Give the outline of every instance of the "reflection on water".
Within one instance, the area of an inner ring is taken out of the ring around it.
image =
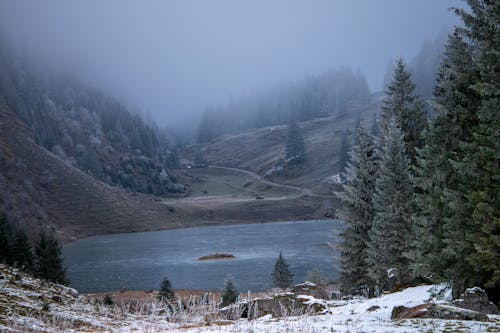
[[[212,290],[221,289],[226,275],[232,275],[240,291],[260,291],[271,286],[271,274],[275,260],[281,250],[290,267],[296,282],[302,282],[308,271],[313,268],[318,268],[331,278],[336,278],[338,274],[336,252],[327,243],[338,244],[337,236],[344,226],[338,220],[329,221],[307,221],[192,228],[153,232],[112,235],[87,238],[64,246],[63,253],[72,285],[81,292],[91,292],[117,290],[124,288],[130,290],[157,289],[164,276],[168,276],[175,289],[191,289]],[[237,258],[232,260],[204,261],[196,260],[201,256],[216,252],[234,254]]]

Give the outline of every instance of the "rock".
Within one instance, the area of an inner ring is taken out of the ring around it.
[[[451,304],[458,307],[475,311],[488,314],[499,314],[497,307],[493,303],[489,301],[487,293],[482,289],[478,287],[474,287],[466,290],[461,296],[461,297],[452,301]]]
[[[276,317],[274,318],[294,315],[298,315],[306,313],[319,313],[328,308],[325,301],[309,295],[296,295],[292,293],[283,293],[281,294],[277,294],[272,297],[264,298],[258,298],[248,301],[244,300],[223,308],[219,310],[219,314],[229,320],[236,320],[242,318],[254,319],[269,315]]]
[[[381,308],[379,307],[381,306],[376,305],[369,307],[367,310],[367,311],[372,312],[377,310]]]
[[[392,309],[391,319],[427,318],[455,320],[466,320],[486,322],[490,320],[486,314],[470,310],[455,307],[448,305],[441,305],[426,303],[410,308],[403,306],[397,306]]]
[[[259,298],[250,301],[248,309],[248,319],[255,319],[269,314],[276,318],[285,316],[298,315],[306,313],[318,313],[326,309],[327,307],[326,303],[322,300],[317,299],[309,295],[300,295],[298,296],[292,293],[275,294],[272,298]]]
[[[304,282],[306,283],[299,284],[292,287],[292,292],[297,295],[308,295],[312,296],[316,298],[324,299],[328,299],[328,292],[323,287],[309,281]]]

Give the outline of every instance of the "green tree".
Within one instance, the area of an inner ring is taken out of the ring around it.
[[[472,267],[466,274],[455,272],[454,277],[461,276],[463,283],[458,279],[454,280],[456,294],[473,285],[478,285],[486,289],[496,301],[500,301],[500,220],[500,179],[499,174],[500,156],[499,152],[500,132],[500,81],[499,77],[500,55],[500,35],[498,30],[500,19],[500,7],[497,1],[487,0],[467,0],[472,12],[457,10],[465,25],[465,29],[460,30],[473,48],[472,56],[479,78],[472,87],[480,97],[480,105],[475,111],[476,121],[470,124],[472,135],[459,143],[464,151],[463,157],[453,164],[455,169],[463,180],[459,198],[465,202],[461,216],[464,220],[462,226],[458,225],[458,221],[454,220],[447,224],[449,228],[456,231],[448,236],[450,243],[456,241],[456,233],[460,232],[459,227],[468,231],[468,236],[449,250],[465,249],[462,259]]]
[[[306,157],[306,153],[305,144],[301,132],[301,130],[296,121],[292,121],[288,126],[287,137],[286,141],[285,154],[286,159],[289,164],[296,164],[305,161]]]
[[[409,254],[412,264],[414,275],[424,277],[433,276],[434,280],[441,281],[449,280],[451,276],[446,272],[451,266],[464,270],[464,262],[445,249],[447,245],[445,230],[445,224],[454,220],[462,209],[457,210],[449,204],[459,189],[462,180],[453,165],[465,154],[459,143],[472,135],[470,125],[474,123],[476,117],[474,111],[479,105],[480,101],[479,96],[472,87],[478,78],[473,68],[471,49],[456,30],[449,38],[446,48],[445,56],[438,73],[433,102],[436,114],[435,118],[430,121],[428,128],[424,133],[424,147],[418,151],[415,179],[417,204],[419,209],[415,219],[413,249]],[[453,237],[464,238],[464,234]]]
[[[405,145],[413,165],[415,163],[416,148],[422,147],[421,137],[421,133],[424,129],[426,124],[426,118],[422,101],[418,96],[414,94],[415,86],[411,79],[411,75],[404,61],[400,58],[396,63],[394,70],[392,81],[386,86],[385,93],[385,97],[382,104],[380,125],[383,139],[385,135],[386,137],[390,119],[394,118],[397,124],[404,134]]]
[[[18,267],[19,267],[28,272],[33,272],[34,268],[34,261],[33,250],[31,242],[28,237],[26,233],[23,229],[18,229],[15,233],[13,239],[11,247],[11,262]]]
[[[368,234],[372,224],[374,215],[374,209],[372,200],[375,187],[375,181],[378,170],[378,159],[375,146],[371,138],[363,127],[359,127],[358,134],[359,145],[354,146],[350,154],[351,158],[346,171],[343,176],[347,181],[343,186],[341,192],[335,193],[342,202],[342,207],[339,214],[346,224],[346,230],[341,234],[342,240],[340,246],[340,281],[342,291],[347,294],[360,293],[371,296],[373,291],[373,284],[368,274],[368,268],[366,264],[369,238]]]
[[[106,293],[103,299],[103,303],[108,306],[110,306],[114,305],[114,301],[111,294],[108,293],[107,295]]]
[[[429,260],[416,260],[415,267],[430,271],[433,277],[453,282],[453,296],[459,296],[465,289],[476,285],[486,289],[494,301],[500,301],[500,241],[498,236],[500,232],[500,179],[498,175],[499,158],[498,149],[500,120],[498,116],[500,88],[498,76],[500,38],[498,31],[500,8],[495,1],[479,0],[468,0],[470,11],[455,9],[464,22],[464,27],[457,29],[449,39],[446,57],[441,68],[435,99],[437,116],[431,125],[425,147],[419,157],[419,177],[425,181],[419,203],[421,210],[417,232],[421,234],[427,233],[426,242],[417,242],[418,255],[428,254]],[[438,235],[436,239],[429,235],[433,232]],[[435,168],[433,177],[428,170]]]
[[[41,231],[38,242],[35,247],[36,262],[35,273],[37,277],[56,283],[63,284],[67,284],[69,283],[66,277],[66,270],[63,266],[63,260],[61,256],[61,246],[55,236],[46,234],[46,231]]]
[[[293,274],[289,271],[289,267],[283,257],[281,251],[277,260],[276,259],[274,270],[272,274],[272,279],[275,286],[284,289],[291,286],[293,278]]]
[[[162,282],[160,288],[157,298],[161,301],[167,301],[171,302],[175,300],[175,293],[169,280],[166,276]]]
[[[231,277],[229,276],[225,279],[225,284],[224,289],[222,293],[222,301],[221,306],[224,307],[234,303],[238,300],[239,296],[239,293]]]
[[[389,122],[383,142],[380,166],[375,185],[375,191],[373,197],[373,205],[375,212],[372,226],[369,232],[368,253],[367,260],[369,276],[375,281],[379,291],[387,287],[387,273],[389,269],[396,269],[399,279],[403,273],[407,271],[408,259],[402,254],[409,251],[412,213],[414,213],[413,187],[410,178],[410,168],[404,142],[404,137],[395,120]]]

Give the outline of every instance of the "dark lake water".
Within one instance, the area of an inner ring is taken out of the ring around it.
[[[240,291],[260,291],[272,286],[271,275],[275,261],[281,250],[294,276],[294,282],[302,282],[310,269],[317,268],[333,279],[338,277],[337,253],[327,243],[338,244],[338,234],[343,230],[343,224],[335,219],[328,221],[305,221],[190,228],[164,231],[111,235],[88,238],[63,246],[63,254],[72,286],[82,292],[108,291],[122,289],[135,290],[158,289],[163,277],[167,276],[175,289],[217,290],[222,288],[226,275],[231,275]],[[198,257],[216,252],[234,254],[237,259],[217,261],[198,261]]]

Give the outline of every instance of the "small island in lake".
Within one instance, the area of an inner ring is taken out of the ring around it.
[[[233,259],[237,258],[235,256],[231,254],[221,253],[213,253],[215,254],[211,254],[199,257],[198,260],[222,260]]]

